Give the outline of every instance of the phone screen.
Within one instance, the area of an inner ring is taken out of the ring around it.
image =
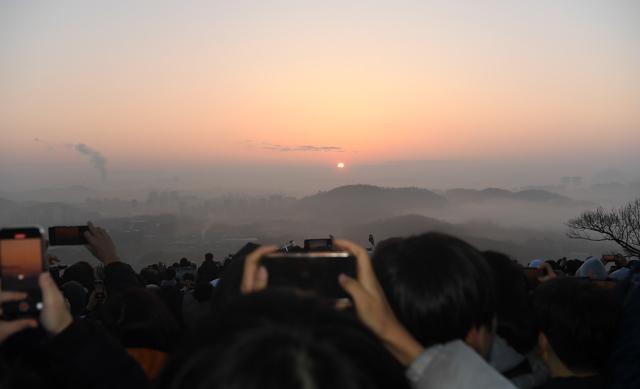
[[[2,285],[4,290],[21,291],[26,291],[38,288],[38,277],[42,270],[42,247],[41,239],[37,238],[26,238],[24,239],[8,239],[0,241],[0,262],[2,266]]]
[[[310,291],[314,292],[323,297],[332,298],[341,298],[348,297],[346,293],[338,283],[338,275],[342,273],[352,277],[356,277],[356,269],[355,258],[348,253],[336,252],[326,252],[322,253],[279,253],[267,255],[261,259],[261,263],[266,268],[269,275],[268,286],[273,287],[284,287]]]
[[[37,278],[43,270],[43,249],[41,237],[35,237],[23,232],[17,232],[8,237],[5,233],[0,241],[0,267],[2,278],[2,290],[27,292],[28,296],[26,300],[21,302],[3,304],[3,315],[7,317],[36,314],[41,308],[41,296]]]
[[[48,229],[50,244],[53,245],[82,245],[87,244],[86,238],[84,236],[84,232],[88,231],[88,226],[55,226]]]

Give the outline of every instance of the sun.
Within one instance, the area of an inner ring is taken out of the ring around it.
[[[345,167],[345,164],[343,162],[339,162],[337,165],[337,167],[341,169]]]

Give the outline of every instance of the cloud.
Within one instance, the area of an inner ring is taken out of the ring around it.
[[[84,155],[88,156],[93,166],[100,172],[102,180],[106,180],[107,172],[106,168],[107,160],[101,153],[95,150],[83,143],[79,143],[74,145],[75,150]]]
[[[277,144],[267,143],[259,143],[259,147],[263,149],[279,152],[346,152],[342,147],[334,146],[319,146],[309,145],[289,146]]]

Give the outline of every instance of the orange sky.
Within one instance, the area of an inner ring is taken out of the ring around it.
[[[161,7],[156,1],[131,4],[39,4],[4,1],[0,6],[0,86],[0,124],[2,161],[26,159],[50,164],[78,159],[69,144],[85,143],[109,158],[111,166],[137,166],[169,161],[177,163],[292,162],[301,163],[367,163],[407,159],[439,159],[510,158],[521,156],[632,152],[631,144],[640,142],[640,8],[635,1],[598,2],[577,0],[558,4],[552,1],[451,4],[447,2],[354,2],[347,6],[334,0],[311,6],[284,1],[268,5],[241,1],[217,2],[213,4],[178,3]],[[340,148],[342,152],[282,151],[281,150],[307,146]]]

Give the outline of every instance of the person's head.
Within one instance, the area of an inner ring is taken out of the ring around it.
[[[584,262],[578,259],[571,259],[566,262],[566,263],[563,270],[566,275],[570,275],[571,276],[575,275],[576,271],[582,266],[583,263]]]
[[[408,388],[403,369],[370,331],[352,314],[338,311],[313,299],[304,298],[280,291],[267,290],[262,292],[241,296],[224,306],[212,320],[202,324],[190,341],[186,341],[169,362],[159,380],[159,388],[166,389],[189,387],[265,389],[276,388],[377,388]]]
[[[95,276],[93,267],[87,262],[83,261],[79,261],[65,269],[62,278],[62,282],[63,284],[70,281],[75,281],[81,284],[86,290],[90,292],[94,289],[94,284]]]
[[[175,280],[176,276],[176,272],[174,268],[168,268],[164,273],[164,279],[169,281],[174,280]]]
[[[595,280],[605,280],[608,276],[605,265],[603,263],[599,258],[591,256],[578,269],[575,273],[575,277],[580,277],[587,278]]]
[[[227,267],[220,278],[220,280],[211,297],[211,309],[214,313],[221,307],[227,304],[227,302],[236,297],[240,294],[240,287],[244,270],[244,264],[246,256],[260,246],[258,244],[248,243],[233,256],[233,260],[229,260]]]
[[[140,272],[140,278],[142,282],[145,286],[150,285],[159,285],[160,283],[160,277],[159,273],[157,269],[153,267],[145,267],[147,268],[143,268]]]
[[[487,356],[491,342],[492,326],[495,313],[495,297],[491,272],[482,254],[470,245],[454,237],[438,233],[428,233],[407,238],[395,238],[379,243],[373,256],[373,263],[376,274],[392,308],[400,320],[424,347],[461,338],[482,355]]]
[[[536,334],[528,281],[522,267],[505,255],[497,252],[485,251],[483,254],[493,273],[494,288],[496,292],[496,312],[497,322],[496,333],[505,339],[511,347],[524,354],[533,349],[536,343]]]
[[[205,254],[205,260],[208,261],[213,261],[214,257],[213,253],[208,252],[208,253]]]
[[[190,264],[189,260],[185,257],[184,257],[180,259],[179,265],[183,267],[187,266],[191,265]]]
[[[110,296],[104,308],[104,318],[105,324],[121,341],[125,347],[139,347],[155,349],[163,351],[170,351],[177,342],[180,329],[178,324],[165,304],[153,291],[145,288],[132,288],[121,295]]]
[[[61,290],[65,298],[69,304],[70,311],[74,318],[78,318],[85,313],[88,301],[88,292],[79,282],[75,281],[68,281],[61,286]]]
[[[584,279],[572,278],[557,278],[541,284],[536,290],[534,296],[534,309],[538,331],[538,348],[543,360],[551,370],[552,375],[583,374],[596,373],[604,368],[612,345],[615,339],[620,310],[610,291],[600,288],[594,283]]]

